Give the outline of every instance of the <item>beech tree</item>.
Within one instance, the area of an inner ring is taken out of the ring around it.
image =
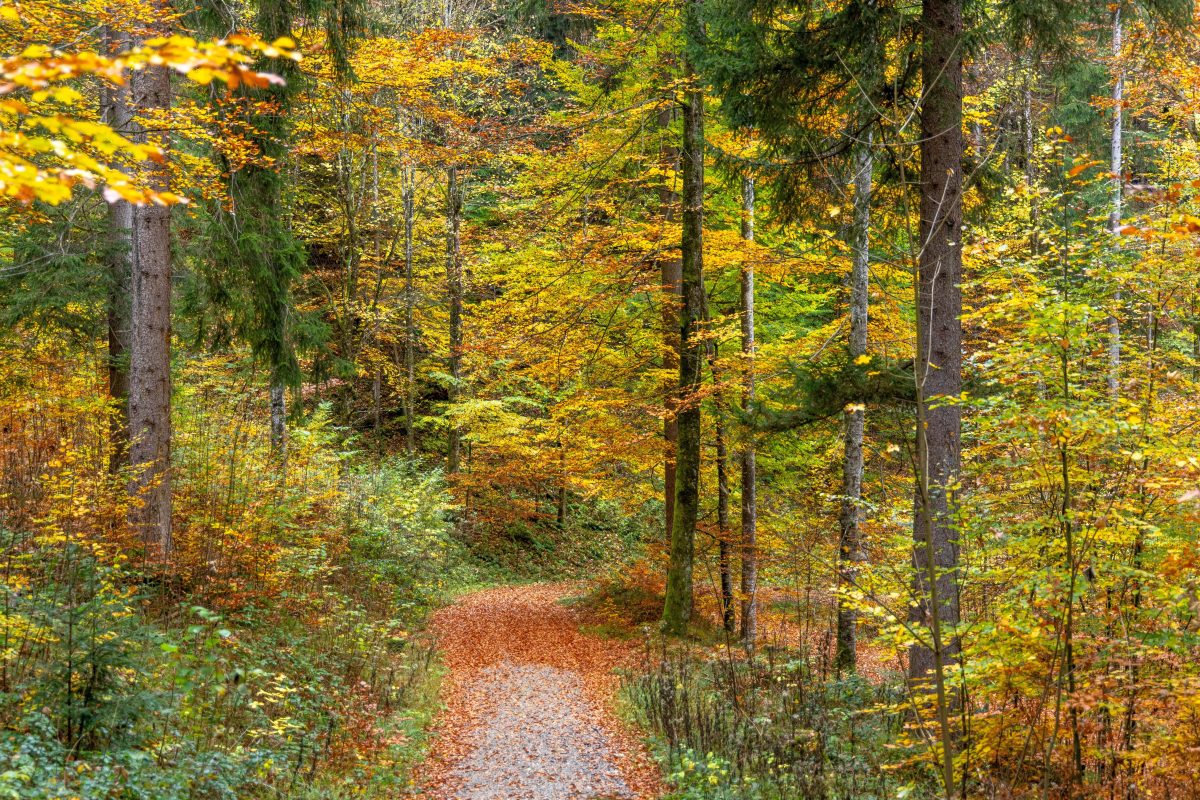
[[[856,362],[867,358],[869,297],[870,227],[870,214],[873,160],[871,149],[872,139],[869,133],[856,152],[852,182],[853,204],[853,220],[849,235],[851,247],[849,356]],[[864,461],[863,450],[865,419],[865,405],[855,402],[845,412],[843,479],[840,515],[839,559],[840,579],[843,591],[848,591],[854,586],[857,576],[856,565],[864,560],[862,537],[860,526]],[[856,667],[857,614],[852,603],[843,598],[839,600],[836,625],[837,646],[834,661],[838,669],[852,670]]]
[[[740,457],[741,469],[741,620],[740,635],[745,646],[753,648],[757,634],[757,567],[758,563],[757,520],[756,450],[752,433],[747,438]],[[746,361],[742,397],[743,414],[751,414],[755,398],[755,275],[753,262],[748,260],[740,268],[739,294],[741,317],[741,351]],[[744,241],[753,243],[755,230],[755,186],[753,178],[744,175],[741,180],[741,210],[740,233]]]

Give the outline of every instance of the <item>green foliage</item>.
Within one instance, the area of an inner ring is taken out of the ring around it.
[[[292,431],[290,469],[284,481],[262,477],[269,455],[264,426],[246,424],[253,405],[218,359],[198,366],[177,399],[180,439],[176,460],[180,541],[178,574],[146,573],[96,540],[89,514],[118,515],[103,504],[115,479],[85,479],[87,448],[74,449],[69,469],[57,461],[41,468],[55,475],[37,513],[12,516],[27,520],[26,527],[4,535],[0,561],[4,608],[0,621],[0,798],[208,798],[393,796],[407,786],[409,769],[425,749],[425,733],[435,708],[438,670],[430,640],[419,630],[427,612],[470,575],[464,549],[451,537],[450,500],[440,474],[403,461],[360,462],[322,409]]]
[[[437,674],[429,643],[420,637],[397,638],[397,621],[373,619],[353,603],[331,606],[336,615],[320,626],[282,625],[262,612],[250,612],[235,620],[197,606],[182,612],[184,626],[146,619],[129,587],[132,576],[71,546],[65,554],[26,543],[54,575],[37,576],[25,591],[6,591],[4,686],[0,708],[0,796],[15,798],[238,798],[289,795],[302,783],[373,787],[380,792],[393,792],[423,748],[423,730],[431,717]],[[343,762],[342,750],[360,736],[379,737],[371,770]]]
[[[904,689],[886,682],[876,686],[857,676],[838,681],[822,675],[814,662],[782,648],[770,648],[766,654],[748,659],[732,653],[679,650],[656,653],[654,662],[625,682],[625,694],[637,718],[659,737],[659,753],[678,800],[813,800],[836,797],[857,800],[895,797],[902,777],[879,769],[892,756],[887,750],[903,718],[890,708]]]
[[[39,207],[39,221],[32,225],[9,220],[13,231],[5,243],[11,250],[11,262],[0,268],[0,326],[10,328],[26,321],[49,328],[56,328],[80,335],[95,330],[101,322],[101,311],[108,286],[101,263],[107,247],[101,234],[103,219],[96,214],[97,203],[84,199],[53,207]]]
[[[467,542],[472,561],[483,567],[485,576],[491,581],[572,578],[593,576],[598,568],[611,568],[613,561],[635,558],[657,529],[661,503],[649,502],[633,515],[611,501],[573,499],[568,505],[567,526],[561,529],[550,520],[514,521],[497,530],[482,530]]]
[[[457,582],[467,558],[464,548],[453,538],[449,512],[452,502],[440,471],[423,470],[414,462],[397,459],[378,464],[353,468],[350,474],[350,485],[339,510],[346,527],[348,586],[363,606],[384,602],[407,619],[418,619],[444,596],[445,591]]]
[[[766,430],[787,430],[825,421],[837,417],[850,405],[868,405],[888,408],[915,404],[916,392],[911,358],[900,363],[877,355],[862,364],[847,359],[827,359],[814,364],[791,364],[789,368],[794,382],[783,410],[775,409],[765,403],[754,409],[750,419],[759,427]]]

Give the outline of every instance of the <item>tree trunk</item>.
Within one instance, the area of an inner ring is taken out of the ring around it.
[[[868,341],[869,232],[873,161],[869,136],[856,155],[854,183],[854,218],[851,233],[852,257],[849,346],[849,358],[853,360],[866,354]],[[840,513],[839,580],[845,592],[856,585],[859,564],[864,560],[860,528],[865,408],[855,407],[845,413],[845,446],[842,499]],[[841,598],[838,604],[835,665],[836,669],[853,671],[856,667],[856,636],[857,614],[852,604]]]
[[[133,247],[130,372],[130,460],[135,472],[131,489],[138,501],[131,513],[131,521],[146,545],[149,561],[167,560],[172,550],[170,449],[171,351],[171,213],[168,205],[147,204],[134,209],[132,231]],[[129,88],[133,107],[137,112],[161,112],[169,109],[171,101],[170,72],[165,66],[149,66],[132,74]],[[166,164],[153,163],[147,167],[153,189],[168,191],[170,175]],[[165,152],[170,144],[165,134],[151,139],[142,125],[135,123],[134,138],[139,141],[154,140]]]
[[[567,510],[569,474],[565,444],[560,439],[558,443],[559,449],[559,483],[556,514],[556,523],[559,530],[565,530],[567,525]]]
[[[1033,88],[1032,83],[1034,71],[1032,65],[1027,75],[1023,95],[1023,136],[1025,167],[1025,180],[1030,200],[1030,247],[1033,255],[1040,253],[1040,207],[1039,198],[1036,193],[1037,173],[1035,127],[1036,129],[1033,101]]]
[[[718,535],[720,595],[723,629],[732,634],[736,628],[732,571],[733,545],[730,536],[729,514],[730,494],[728,471],[728,457],[726,441],[724,415],[721,409],[718,409],[716,419],[716,444],[718,499]]]
[[[696,325],[703,320],[705,301],[702,268],[704,164],[703,93],[694,83],[694,74],[688,66],[688,76],[693,82],[685,94],[681,162],[683,177],[682,216],[682,281],[683,305],[680,311],[679,395],[677,408],[678,434],[675,503],[668,576],[663,617],[664,631],[678,635],[685,631],[692,612],[694,547],[699,495],[701,414],[697,395],[701,380],[702,353]]]
[[[664,411],[664,514],[666,538],[670,539],[673,531],[676,484],[676,452],[678,437],[678,423],[676,417],[676,405],[678,397],[678,386],[674,376],[678,372],[680,348],[679,334],[682,273],[682,262],[679,258],[663,255],[660,260],[662,290],[663,374],[672,376],[663,383]],[[667,109],[658,114],[658,124],[664,138],[660,153],[660,169],[667,175],[678,169],[679,149],[667,144],[667,130],[673,117],[673,109]],[[663,232],[669,231],[677,217],[676,211],[679,201],[678,193],[673,189],[673,178],[665,178],[659,189],[659,201]]]
[[[449,344],[448,367],[450,382],[448,389],[448,402],[452,406],[459,400],[460,392],[462,348],[463,277],[461,255],[461,219],[463,203],[463,191],[456,167],[449,167],[447,178],[447,222],[446,259],[449,311]],[[447,474],[454,474],[459,471],[461,452],[461,433],[456,423],[450,421],[447,454]]]
[[[909,616],[923,640],[910,649],[909,679],[922,692],[933,684],[941,743],[943,787],[948,797],[954,792],[953,751],[946,669],[956,656],[957,645],[954,634],[959,614],[957,586],[958,534],[954,527],[954,485],[958,478],[961,458],[961,413],[957,404],[943,401],[961,394],[962,338],[961,314],[962,222],[962,73],[963,69],[962,0],[924,0],[922,15],[924,33],[922,69],[925,95],[921,108],[920,248],[917,267],[917,475],[914,507],[914,602]]]
[[[270,443],[272,452],[277,461],[281,465],[285,464],[287,459],[286,396],[286,385],[273,371],[269,389],[270,421]]]
[[[110,421],[110,439],[109,470],[114,475],[129,463],[129,353],[131,345],[132,236],[134,207],[125,200],[118,199],[108,204],[107,214],[108,238],[106,256],[108,271],[108,288],[106,308],[108,341],[108,395],[115,406]],[[101,121],[123,135],[131,135],[131,111],[128,85],[112,86],[105,83],[101,91]],[[104,39],[110,54],[123,49],[129,41],[127,36],[106,27]]]
[[[405,274],[404,310],[405,332],[405,406],[406,450],[411,457],[415,452],[415,410],[416,394],[415,361],[416,335],[414,323],[415,296],[413,259],[414,253],[415,191],[415,168],[406,164],[402,169],[402,198],[404,222]]]
[[[1114,9],[1112,43],[1115,77],[1113,89],[1113,126],[1111,143],[1112,203],[1109,218],[1109,229],[1118,236],[1121,226],[1123,196],[1123,121],[1124,83],[1123,69],[1120,63],[1123,45],[1123,29],[1120,3]],[[1120,387],[1119,383],[1121,356],[1121,339],[1120,326],[1117,310],[1121,303],[1121,293],[1118,288],[1112,299],[1114,308],[1107,321],[1109,338],[1108,345],[1108,365],[1107,386],[1110,396],[1114,401],[1119,398]]]
[[[756,594],[757,588],[757,551],[756,456],[754,439],[751,431],[741,453],[741,627],[740,634],[744,644],[752,649],[755,643],[757,632]],[[745,365],[745,374],[743,392],[743,412],[749,413],[755,398],[754,263],[748,258],[742,268],[740,288],[742,340],[741,344]],[[755,194],[753,179],[746,177],[742,179],[742,205],[741,236],[746,241],[751,243],[754,239]]]

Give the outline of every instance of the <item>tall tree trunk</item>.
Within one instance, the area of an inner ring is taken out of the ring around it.
[[[733,581],[733,565],[734,545],[730,533],[730,503],[729,464],[726,427],[726,411],[722,392],[719,388],[715,398],[715,442],[718,497],[717,516],[718,570],[722,625],[724,630],[732,635],[736,629],[736,617]],[[713,384],[717,387],[723,387],[722,369],[719,360],[719,350],[717,342],[710,338],[705,344]],[[704,311],[704,321],[707,326],[712,320],[706,296]]]
[[[728,471],[728,458],[724,415],[722,410],[718,409],[716,419],[716,448],[718,495],[718,506],[717,510],[720,594],[723,629],[732,634],[736,628],[732,567],[734,546],[730,536],[730,491]]]
[[[135,471],[131,489],[140,502],[132,509],[131,520],[147,547],[147,557],[152,561],[164,561],[172,552],[170,447],[171,443],[171,363],[171,213],[168,205],[147,204],[134,209],[132,230],[133,248],[130,371],[130,459]],[[171,108],[170,72],[165,66],[149,66],[132,74],[130,84],[131,105],[138,112],[161,113]],[[166,163],[148,166],[151,187],[162,192],[169,189],[170,173]],[[168,135],[149,137],[143,125],[135,123],[134,138],[139,141],[153,141],[166,151],[169,145]]]
[[[560,437],[558,442],[559,452],[559,482],[556,515],[556,523],[559,530],[565,530],[567,525],[567,507],[569,474],[565,444]]]
[[[409,455],[415,454],[415,414],[416,392],[415,361],[416,335],[414,321],[415,295],[413,258],[414,254],[415,190],[415,167],[406,164],[401,172],[404,225],[405,271],[404,313],[405,331],[405,408],[406,448]]]
[[[269,385],[270,431],[270,441],[271,449],[277,461],[281,463],[286,462],[287,453],[286,400],[286,385],[276,370],[272,370]]]
[[[1114,11],[1113,21],[1112,48],[1114,61],[1113,112],[1113,126],[1111,142],[1112,204],[1109,217],[1109,229],[1118,236],[1121,225],[1123,197],[1123,129],[1124,77],[1121,62],[1123,43],[1123,31],[1121,7],[1118,2]],[[1109,338],[1108,345],[1108,363],[1107,387],[1112,400],[1118,400],[1120,389],[1121,336],[1118,309],[1121,303],[1121,293],[1119,289],[1113,295],[1113,310],[1107,321]]]
[[[756,454],[753,433],[749,432],[741,454],[741,579],[740,584],[741,606],[741,637],[746,647],[753,648],[757,634],[756,592],[757,588],[757,549]],[[742,338],[741,345],[745,366],[742,406],[745,413],[749,413],[755,400],[754,264],[748,257],[741,270],[740,290]],[[741,235],[746,242],[754,241],[755,188],[752,178],[744,177],[742,181],[742,204]]]
[[[849,356],[852,361],[867,353],[868,327],[869,233],[873,161],[870,136],[856,154],[854,185],[854,217],[851,231],[852,265],[850,280],[850,311]],[[843,590],[847,591],[856,584],[859,564],[864,560],[860,530],[865,410],[860,405],[845,412],[845,450],[843,470],[843,487],[840,513],[839,578]],[[842,597],[838,602],[835,668],[852,671],[856,668],[856,636],[857,614],[852,604]]]
[[[957,645],[954,635],[959,615],[957,571],[959,544],[954,522],[953,488],[959,474],[961,458],[961,413],[957,404],[944,402],[961,394],[962,338],[961,313],[962,223],[962,75],[963,69],[962,0],[924,0],[922,15],[924,33],[922,69],[925,95],[921,108],[920,248],[917,269],[917,453],[914,528],[914,601],[909,617],[924,639],[910,649],[909,679],[918,690],[928,691],[931,680],[936,699],[944,789],[948,798],[954,787],[953,760],[954,740],[950,725],[951,708],[946,671],[956,657]]]
[[[118,199],[109,203],[107,211],[107,248],[108,288],[106,306],[108,342],[108,396],[115,406],[110,422],[110,472],[115,474],[129,463],[129,366],[133,245],[132,236],[134,207],[125,200]],[[112,87],[106,83],[101,91],[101,121],[123,135],[130,135],[131,111],[128,85]],[[104,39],[110,54],[122,50],[129,42],[128,36],[106,27]]]
[[[1035,146],[1035,130],[1036,126],[1033,102],[1033,84],[1034,70],[1031,64],[1028,70],[1023,95],[1023,133],[1025,180],[1030,200],[1030,245],[1032,254],[1036,256],[1040,251],[1040,202],[1035,190],[1037,180],[1037,166]]]
[[[679,401],[677,409],[678,433],[675,504],[663,621],[664,631],[680,635],[685,631],[692,612],[694,547],[699,495],[701,428],[701,411],[697,394],[701,382],[702,348],[696,325],[703,321],[705,302],[702,268],[704,165],[703,96],[690,67],[686,66],[687,75],[693,82],[685,94],[681,162],[683,176],[682,215],[682,281],[683,305],[680,311],[680,338]],[[695,13],[693,5],[689,4],[689,16]]]
[[[673,533],[676,485],[676,451],[678,439],[678,422],[676,416],[676,405],[678,398],[678,385],[675,378],[679,367],[680,343],[679,334],[682,274],[682,262],[679,258],[663,254],[660,258],[662,292],[663,374],[670,376],[663,384],[664,410],[663,442],[665,531],[668,541]],[[665,175],[673,175],[679,167],[679,149],[669,144],[668,131],[674,112],[672,107],[659,113],[657,122],[664,138],[660,153],[660,168]],[[668,232],[677,218],[678,194],[673,187],[674,178],[665,178],[658,191],[662,230]]]
[[[449,167],[447,177],[447,215],[446,262],[449,309],[449,342],[448,371],[450,379],[448,390],[448,401],[452,405],[458,401],[460,393],[462,350],[463,277],[461,255],[461,219],[463,203],[463,190],[456,167]],[[447,449],[447,473],[452,474],[459,472],[461,453],[461,433],[456,423],[450,422]]]

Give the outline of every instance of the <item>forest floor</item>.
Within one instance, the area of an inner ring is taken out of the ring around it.
[[[640,649],[637,643],[587,635],[580,628],[589,621],[582,611],[562,605],[561,600],[581,592],[578,585],[562,583],[491,588],[467,595],[433,615],[432,626],[447,671],[442,698],[445,706],[435,726],[436,738],[429,758],[417,776],[425,800],[595,800],[599,798],[651,800],[663,794],[660,772],[635,730],[616,716],[614,705],[620,679],[615,670],[636,663]]]

